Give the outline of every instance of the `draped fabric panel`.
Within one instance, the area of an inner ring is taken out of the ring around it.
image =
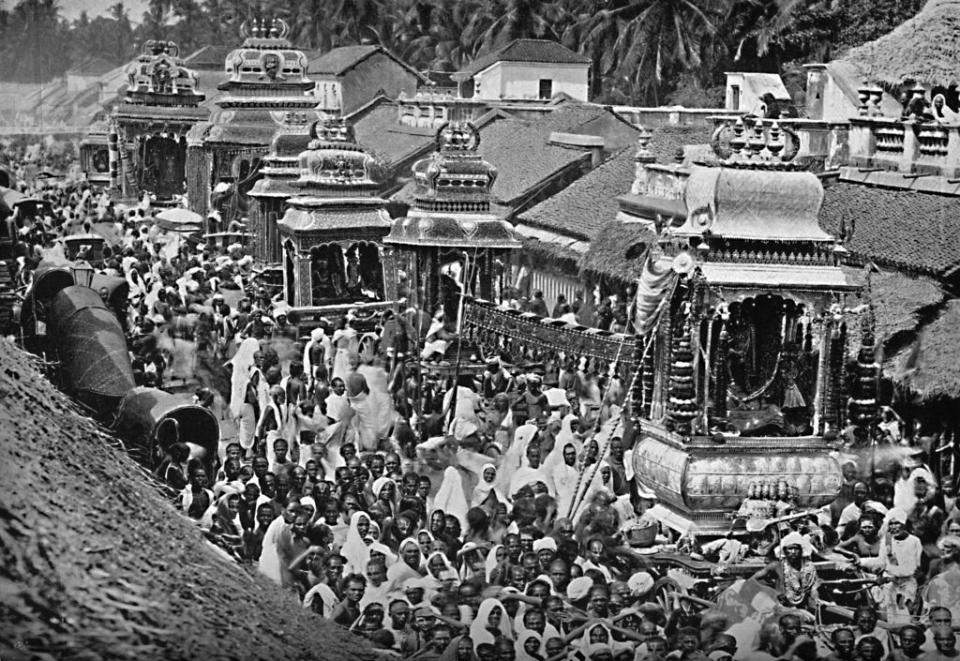
[[[663,257],[653,258],[648,255],[645,262],[642,274],[639,280],[634,311],[634,326],[637,330],[638,335],[645,336],[655,329],[659,321],[664,306],[660,306],[665,297],[669,295],[678,275],[673,271],[671,260]]]

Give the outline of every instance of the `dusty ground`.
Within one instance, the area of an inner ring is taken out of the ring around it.
[[[198,530],[176,513],[114,439],[99,430],[93,422],[75,413],[68,400],[39,375],[28,356],[5,340],[0,340],[0,659],[136,659],[140,661],[155,659],[372,659],[369,645],[300,609],[295,599],[247,570],[221,559],[203,540]]]

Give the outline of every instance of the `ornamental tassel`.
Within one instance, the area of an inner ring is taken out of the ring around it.
[[[844,349],[846,337],[846,325],[841,322],[831,335],[830,340],[829,363],[828,362],[829,376],[827,390],[825,397],[824,417],[825,431],[831,431],[837,429],[842,423],[842,408],[840,404],[842,381],[842,374],[844,367]]]
[[[672,342],[674,347],[669,380],[669,397],[668,412],[670,416],[676,423],[678,432],[684,434],[692,434],[692,421],[697,415],[697,406],[693,372],[693,351],[691,339],[691,330],[689,322],[684,324],[684,331]]]
[[[872,320],[866,317],[872,317],[872,313],[868,311],[863,321],[863,328],[861,332],[861,343],[856,363],[847,380],[847,389],[849,393],[849,415],[852,423],[868,431],[872,424],[878,420],[878,378],[879,366],[876,362]]]

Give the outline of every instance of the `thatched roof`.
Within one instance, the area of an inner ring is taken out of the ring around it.
[[[854,259],[863,262],[871,261],[884,267],[899,269],[946,279],[960,266],[960,198],[916,191],[884,188],[843,181],[838,181],[824,186],[825,195],[819,218],[821,228],[835,237],[845,233],[849,236],[844,244]],[[913,222],[904,222],[908,217]]]
[[[945,304],[937,317],[920,331],[916,340],[886,361],[883,372],[897,384],[922,400],[942,398],[955,399],[960,397],[960,299],[952,299]]]
[[[886,35],[852,50],[844,59],[859,68],[869,80],[876,81],[889,86],[896,86],[908,78],[928,86],[948,84],[955,79],[960,68],[960,0],[928,0],[921,12]]]
[[[874,307],[876,339],[881,342],[887,342],[900,333],[915,331],[921,322],[921,313],[943,302],[946,294],[936,281],[925,277],[913,277],[897,272],[874,274],[871,278],[871,294],[870,299]]]
[[[522,222],[546,228],[580,240],[592,240],[604,224],[616,216],[618,209],[617,196],[629,192],[634,179],[635,165],[633,148],[625,148],[565,188],[521,214],[519,218]]]
[[[657,237],[656,233],[642,223],[626,223],[613,219],[603,226],[597,236],[591,241],[589,249],[583,256],[580,263],[581,271],[600,276],[617,279],[627,283],[635,281],[642,271],[643,257],[647,248]]]
[[[560,262],[565,261],[571,263],[574,267],[574,271],[581,257],[580,253],[557,243],[545,242],[535,238],[527,237],[522,238],[522,249],[524,253],[540,259],[546,261]]]
[[[299,606],[296,599],[254,572],[221,557],[186,518],[179,515],[134,461],[90,420],[74,412],[69,401],[38,373],[25,354],[8,341],[0,341],[0,496],[0,622],[0,649],[10,658],[77,659],[372,659],[368,644]]]

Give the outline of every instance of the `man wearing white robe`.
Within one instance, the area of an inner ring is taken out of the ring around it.
[[[351,434],[359,451],[374,451],[378,449],[380,439],[384,438],[387,430],[381,429],[380,410],[381,406],[375,397],[371,397],[365,378],[360,374],[355,372],[347,375],[347,393],[350,404],[349,425],[348,438]]]
[[[904,612],[911,608],[916,598],[917,592],[916,573],[920,566],[923,549],[920,539],[908,533],[905,527],[907,516],[904,511],[894,508],[887,515],[887,534],[882,537],[878,556],[858,559],[859,564],[865,568],[880,573],[891,579],[883,588],[885,593],[885,605],[891,611]]]
[[[557,496],[557,510],[561,516],[565,515],[569,512],[580,476],[579,472],[576,468],[576,449],[573,443],[567,443],[562,450],[563,462],[554,468],[551,477]]]
[[[540,482],[545,484],[550,492],[551,481],[545,473],[540,467],[540,449],[538,444],[533,442],[528,445],[525,456],[525,460],[522,466],[516,470],[511,478],[509,491],[512,498],[522,487]]]

